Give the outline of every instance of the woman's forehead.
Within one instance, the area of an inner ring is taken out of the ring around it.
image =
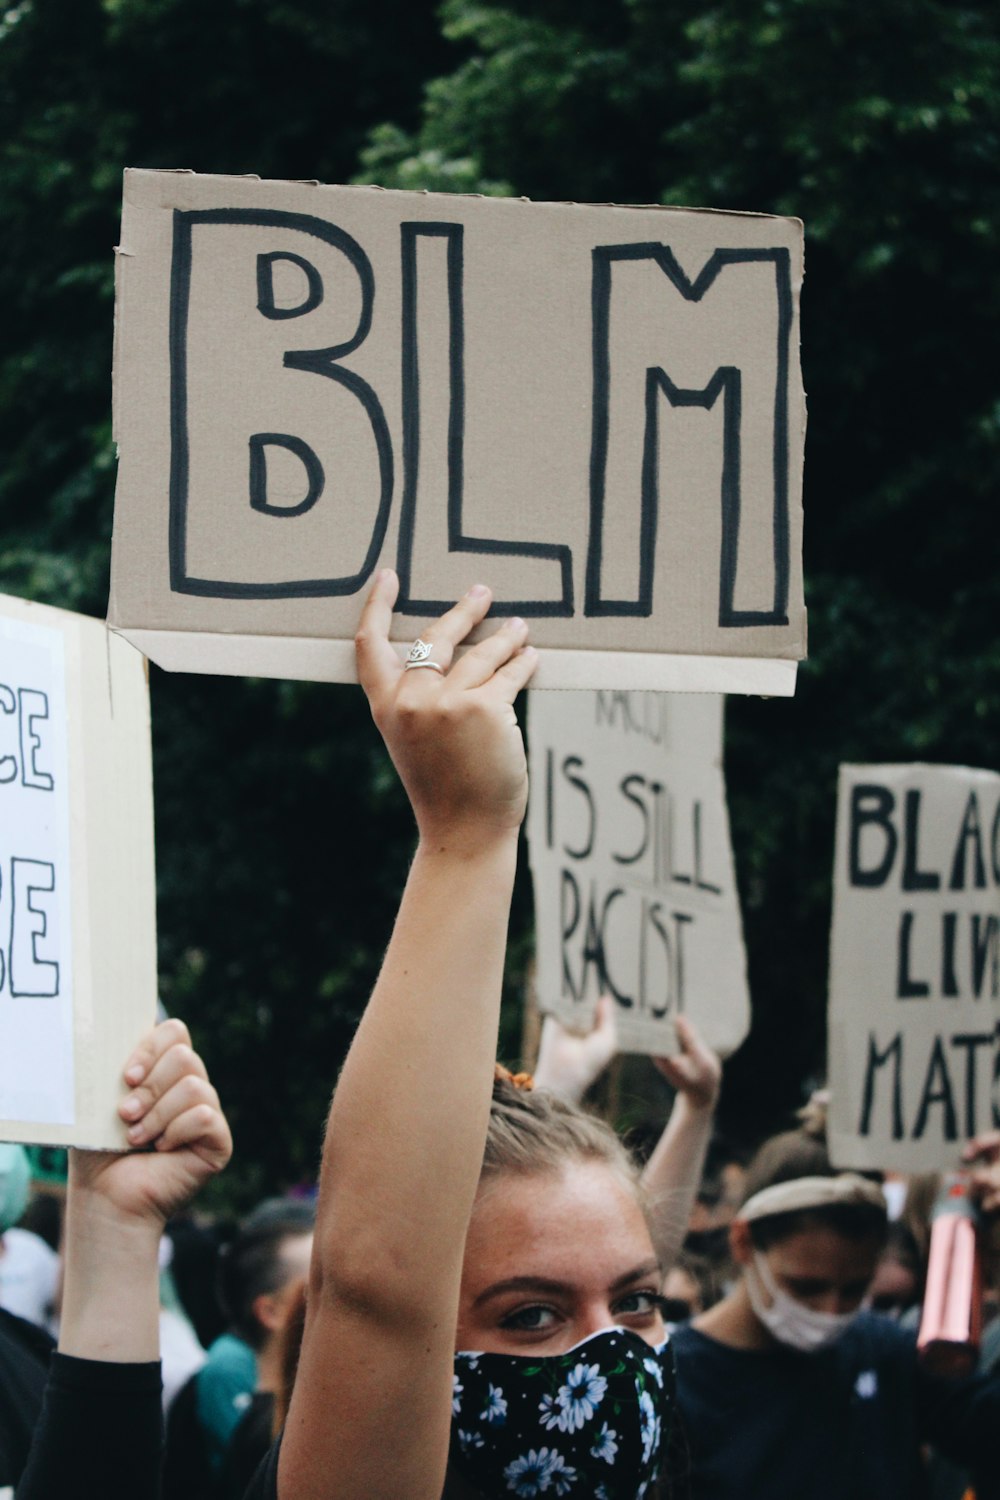
[[[878,1258],[881,1246],[879,1240],[873,1237],[851,1238],[829,1227],[817,1225],[799,1230],[771,1246],[771,1257],[789,1274],[811,1275],[871,1273]]]
[[[654,1257],[649,1230],[635,1191],[613,1168],[602,1162],[569,1162],[558,1172],[525,1176],[506,1173],[489,1183],[477,1199],[466,1244],[465,1276],[478,1281],[515,1275],[535,1275],[549,1279],[611,1276],[611,1280]]]

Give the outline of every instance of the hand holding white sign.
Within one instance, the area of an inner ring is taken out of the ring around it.
[[[721,1083],[722,1071],[720,1059],[704,1042],[695,1027],[684,1016],[679,1016],[675,1024],[676,1036],[681,1051],[673,1055],[653,1058],[654,1064],[691,1110],[712,1112],[715,1108]]]
[[[684,1017],[677,1017],[676,1033],[681,1052],[674,1057],[652,1059],[677,1092],[669,1120],[643,1172],[643,1185],[647,1198],[653,1239],[664,1273],[673,1265],[686,1235],[692,1206],[702,1175],[721,1078],[721,1064],[717,1055],[708,1048],[696,1028]]]
[[[584,1033],[571,1031],[554,1015],[548,1014],[543,1017],[538,1057],[534,1073],[536,1087],[549,1088],[578,1103],[611,1063],[618,1049],[614,1002],[611,996],[603,995],[598,998],[591,1029]]]
[[[44,1500],[67,1493],[68,1454],[72,1454],[73,1493],[111,1499],[158,1494],[162,1449],[159,1368],[159,1245],[165,1220],[186,1205],[201,1184],[227,1164],[232,1140],[215,1092],[181,1022],[168,1021],[150,1031],[125,1068],[125,1080],[141,1085],[140,1114],[121,1106],[121,1118],[148,1121],[152,1150],[129,1153],[71,1150],[65,1242],[65,1279],[58,1350],[50,1374],[46,1396],[17,1494],[27,1500]]]

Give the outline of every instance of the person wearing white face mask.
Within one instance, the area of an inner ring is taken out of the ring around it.
[[[734,1289],[708,1312],[674,1333],[679,1405],[689,1441],[693,1500],[914,1500],[925,1493],[921,1445],[931,1443],[977,1470],[977,1500],[997,1497],[996,1435],[1000,1418],[1000,1378],[948,1382],[928,1376],[916,1358],[915,1335],[867,1309],[867,1292],[886,1236],[886,1205],[879,1187],[855,1174],[824,1175],[800,1176],[761,1188],[745,1202],[731,1228],[731,1253],[743,1276]]]
[[[743,1285],[753,1316],[777,1343],[810,1355],[835,1343],[859,1317],[885,1235],[886,1205],[880,1188],[858,1175],[847,1173],[837,1177],[805,1177],[763,1189],[743,1205],[734,1237],[737,1262],[745,1267]],[[790,1220],[789,1215],[809,1215],[808,1220]],[[771,1267],[768,1251],[774,1254],[778,1267]],[[818,1256],[820,1234],[826,1254]],[[872,1249],[877,1253],[868,1268]]]

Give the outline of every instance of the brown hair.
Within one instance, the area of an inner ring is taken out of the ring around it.
[[[747,1169],[743,1197],[744,1204],[765,1188],[805,1177],[834,1177],[838,1173],[830,1162],[826,1142],[827,1112],[822,1096],[815,1096],[799,1114],[801,1127],[772,1137],[762,1144]],[[817,1227],[828,1228],[852,1240],[867,1239],[884,1240],[886,1229],[886,1210],[867,1204],[839,1204],[790,1211],[752,1220],[749,1226],[753,1246],[762,1251],[802,1231]]]
[[[825,1120],[821,1123],[813,1119],[799,1128],[781,1133],[768,1139],[761,1145],[748,1166],[743,1185],[742,1202],[746,1203],[764,1188],[805,1177],[833,1177],[837,1172],[830,1162],[825,1139]]]
[[[525,1176],[556,1172],[568,1161],[604,1163],[620,1175],[638,1195],[639,1167],[611,1126],[554,1092],[544,1089],[533,1089],[519,1074],[517,1079],[498,1069],[493,1088],[493,1097],[481,1175],[481,1185],[503,1174],[512,1173]]]

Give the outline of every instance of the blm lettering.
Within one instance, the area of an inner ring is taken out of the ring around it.
[[[716,625],[727,630],[788,625],[790,565],[788,386],[793,349],[793,293],[790,254],[786,247],[716,247],[690,277],[669,243],[594,244],[589,291],[578,312],[591,326],[590,431],[580,433],[580,470],[590,472],[583,548],[559,534],[544,542],[487,534],[466,520],[467,254],[487,255],[491,247],[483,234],[469,249],[462,221],[404,221],[398,224],[398,357],[401,385],[380,390],[348,361],[366,343],[386,295],[363,243],[340,225],[315,216],[270,208],[174,211],[170,322],[170,585],[174,592],[233,600],[351,596],[363,589],[382,553],[398,491],[396,562],[401,584],[397,610],[425,617],[450,606],[421,563],[443,533],[448,554],[460,554],[517,560],[528,592],[496,601],[494,613],[542,617],[649,617],[655,605],[658,529],[670,524],[670,509],[661,490],[671,434],[691,409],[720,410],[721,423],[706,440],[704,467],[717,474]],[[191,402],[205,402],[218,349],[202,335],[192,304],[211,317],[212,288],[198,288],[202,263],[231,265],[253,260],[255,300],[232,330],[224,358],[235,372],[259,357],[263,327],[275,325],[266,373],[275,420],[261,431],[249,410],[237,414],[245,429],[219,432],[219,441],[244,450],[246,510],[274,523],[276,544],[287,553],[289,528],[319,507],[343,504],[329,489],[350,454],[350,504],[362,519],[328,571],[270,579],[201,575],[188,554],[192,505],[207,503],[213,480],[199,471],[215,454],[193,448],[189,438]],[[655,345],[612,356],[612,326],[639,294],[656,334]],[[749,526],[765,541],[771,565],[749,604],[737,603],[741,543]],[[281,426],[307,381],[324,388],[325,419],[301,417],[295,432]],[[719,285],[743,280],[749,321],[711,316]],[[748,506],[744,455],[751,446],[770,455],[766,492]],[[705,306],[696,351],[678,352],[677,319]],[[626,394],[641,416],[618,431],[611,421],[612,405]],[[614,582],[607,579],[608,538],[632,537],[627,564],[619,541]],[[762,352],[758,326],[761,298],[771,300],[769,347]],[[444,473],[425,458],[428,450],[446,453]],[[256,249],[262,229],[272,236],[269,250]],[[390,419],[400,400],[399,439]],[[630,585],[618,587],[623,565]],[[421,311],[429,302],[444,315]]]

